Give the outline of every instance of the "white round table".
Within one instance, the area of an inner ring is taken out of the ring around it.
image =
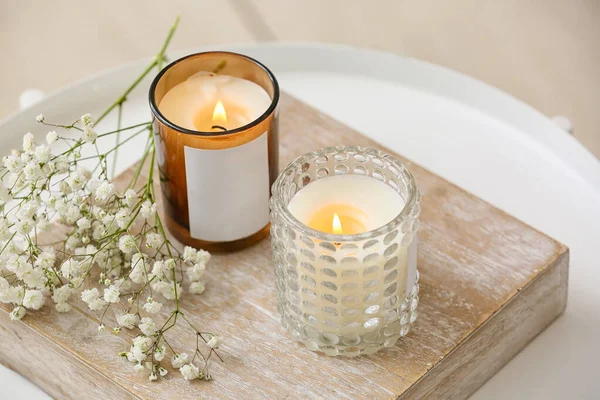
[[[600,393],[596,361],[600,355],[597,339],[600,328],[600,271],[595,250],[600,247],[600,163],[572,137],[539,112],[504,93],[476,80],[437,66],[387,53],[344,46],[272,43],[268,44],[225,46],[221,48],[247,54],[260,60],[272,69],[284,90],[480,197],[569,246],[571,250],[569,301],[566,312],[475,394],[474,399],[505,398],[549,399],[584,398]],[[42,112],[51,121],[70,121],[85,112],[98,113],[115,99],[146,65],[147,59],[110,70],[73,84],[0,123],[0,143],[3,156],[10,148],[19,147],[22,135],[28,131],[42,135],[44,130],[35,123],[35,116]],[[3,398],[41,399],[47,396],[23,378],[5,367],[0,367],[0,385]],[[125,109],[125,123],[148,120],[147,92],[148,80],[130,96]],[[126,146],[118,168],[124,169],[136,160],[140,145],[133,140]],[[173,59],[185,53],[172,54]]]

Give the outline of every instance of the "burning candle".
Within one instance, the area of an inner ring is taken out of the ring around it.
[[[275,182],[271,201],[272,239],[274,257],[278,279],[278,295],[283,324],[291,331],[294,338],[313,350],[321,351],[327,354],[352,356],[373,353],[383,347],[392,346],[398,338],[406,334],[415,318],[418,292],[416,264],[416,230],[418,226],[418,193],[411,175],[397,160],[376,150],[348,146],[324,149],[302,156],[287,167]]]
[[[271,72],[255,60],[239,54],[223,52],[209,52],[191,55],[174,62],[161,71],[150,88],[150,104],[154,117],[154,128],[157,135],[157,162],[160,172],[167,226],[173,235],[184,244],[213,251],[231,251],[253,244],[268,234],[270,186],[276,177],[278,168],[278,152],[277,107],[279,95],[278,84]]]
[[[188,129],[205,132],[221,132],[235,129],[254,121],[268,109],[271,103],[271,99],[266,91],[260,85],[248,80],[228,75],[222,75],[204,71],[200,71],[172,88],[166,93],[160,102],[159,108],[164,117],[179,126]]]
[[[296,194],[289,203],[288,208],[297,219],[312,228],[322,232],[352,235],[374,230],[388,223],[402,211],[404,201],[394,189],[382,182],[367,176],[348,174],[350,175],[331,176],[314,181]]]

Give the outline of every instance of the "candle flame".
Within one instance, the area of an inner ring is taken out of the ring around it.
[[[338,217],[337,213],[334,213],[332,224],[332,230],[334,234],[342,234],[343,232],[342,225],[339,216]]]
[[[212,119],[213,125],[222,125],[222,123],[227,122],[227,117],[225,109],[222,102],[219,100],[216,104],[214,110]]]

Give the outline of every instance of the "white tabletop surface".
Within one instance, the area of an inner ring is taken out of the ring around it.
[[[385,53],[334,46],[265,44],[229,47],[235,50],[254,56],[273,69],[283,89],[412,160],[503,209],[518,218],[568,245],[571,249],[569,300],[566,312],[475,394],[474,399],[506,398],[526,399],[599,398],[600,390],[596,361],[600,356],[600,346],[596,343],[600,330],[600,279],[596,251],[600,244],[600,163],[575,141],[541,114],[505,94],[469,78],[438,67]],[[19,143],[22,132],[36,129],[34,118],[41,111],[57,120],[70,120],[85,111],[99,112],[140,69],[142,62],[107,72],[80,84],[76,84],[0,124],[0,143],[2,148],[10,148]],[[12,371],[0,366],[0,398],[37,399],[48,398],[40,390]],[[148,119],[145,88],[132,95],[127,111],[129,120]],[[120,164],[123,169],[135,160],[132,156]]]

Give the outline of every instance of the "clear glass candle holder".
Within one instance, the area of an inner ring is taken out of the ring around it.
[[[355,356],[374,353],[383,348],[393,346],[399,338],[407,334],[417,317],[419,285],[416,264],[416,250],[420,195],[410,172],[397,159],[378,150],[353,146],[338,146],[318,150],[301,156],[287,166],[274,183],[270,202],[272,248],[276,274],[278,305],[284,327],[291,333],[292,337],[310,349],[332,356]],[[358,174],[376,179],[393,188],[404,203],[402,210],[393,220],[378,229],[354,235],[334,234],[314,230],[295,218],[289,210],[288,205],[297,192],[319,179],[342,174]]]

